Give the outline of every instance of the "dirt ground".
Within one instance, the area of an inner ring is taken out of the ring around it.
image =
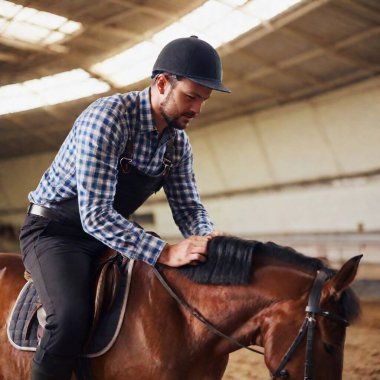
[[[343,380],[380,380],[380,302],[362,303],[362,316],[360,320],[348,328],[346,340]],[[230,360],[225,374],[222,380],[269,380],[268,372],[264,364],[262,357],[245,350],[240,350],[230,356]]]

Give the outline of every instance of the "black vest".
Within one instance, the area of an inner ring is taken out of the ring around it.
[[[132,129],[130,129],[128,135],[128,140],[124,151],[118,161],[117,185],[113,205],[115,210],[120,214],[127,219],[154,193],[158,192],[162,187],[171,169],[174,153],[175,136],[168,141],[165,154],[163,160],[163,167],[162,172],[154,176],[150,176],[140,171],[132,165],[134,150],[134,137],[132,133]],[[77,196],[70,199],[54,204],[53,209],[58,215],[59,219],[66,223],[72,223],[81,225],[79,211],[78,198]],[[135,123],[139,121],[140,115],[140,99],[137,95],[136,104]]]

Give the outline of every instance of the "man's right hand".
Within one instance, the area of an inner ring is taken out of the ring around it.
[[[159,257],[158,262],[172,267],[179,267],[184,265],[189,264],[195,265],[201,262],[205,262],[207,259],[207,254],[206,250],[208,241],[212,236],[199,236],[193,235],[182,241],[176,244],[171,245],[167,244],[161,253]]]

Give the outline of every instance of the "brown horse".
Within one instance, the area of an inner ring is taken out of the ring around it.
[[[118,338],[112,348],[102,356],[91,360],[91,366],[96,379],[115,380],[129,379],[146,380],[158,379],[169,380],[216,380],[222,378],[230,353],[240,348],[233,340],[225,339],[210,329],[197,318],[207,320],[219,331],[246,346],[255,345],[263,347],[265,363],[272,378],[303,379],[306,359],[309,379],[318,380],[339,380],[342,376],[344,343],[346,324],[358,316],[360,309],[356,298],[348,287],[355,277],[360,256],[351,259],[337,272],[326,270],[321,261],[301,255],[292,249],[278,246],[273,243],[262,243],[229,237],[216,237],[209,242],[209,261],[201,266],[180,269],[160,268],[160,272],[175,293],[175,297],[164,287],[151,267],[141,262],[135,264],[125,319]],[[6,331],[6,321],[17,296],[24,283],[22,263],[18,255],[0,254],[0,380],[26,380],[30,378],[31,353],[19,351],[8,343]],[[315,322],[315,329],[309,328],[307,336],[301,337],[299,331],[302,324],[305,330],[308,323]],[[285,354],[291,346],[290,360],[283,360]],[[316,280],[316,273],[324,273],[322,280]],[[299,343],[292,345],[297,335]],[[308,312],[304,312],[309,301]]]

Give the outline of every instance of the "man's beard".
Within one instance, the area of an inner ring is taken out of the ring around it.
[[[169,128],[173,128],[175,129],[182,130],[186,129],[186,128],[189,123],[189,122],[185,123],[181,123],[180,120],[181,117],[184,116],[190,119],[191,118],[195,117],[195,114],[191,112],[183,114],[179,114],[178,109],[172,94],[173,93],[173,89],[171,89],[169,93],[160,106],[160,112],[162,117],[163,117],[167,124]],[[175,106],[176,111],[173,115],[169,115],[166,111],[170,102]]]

